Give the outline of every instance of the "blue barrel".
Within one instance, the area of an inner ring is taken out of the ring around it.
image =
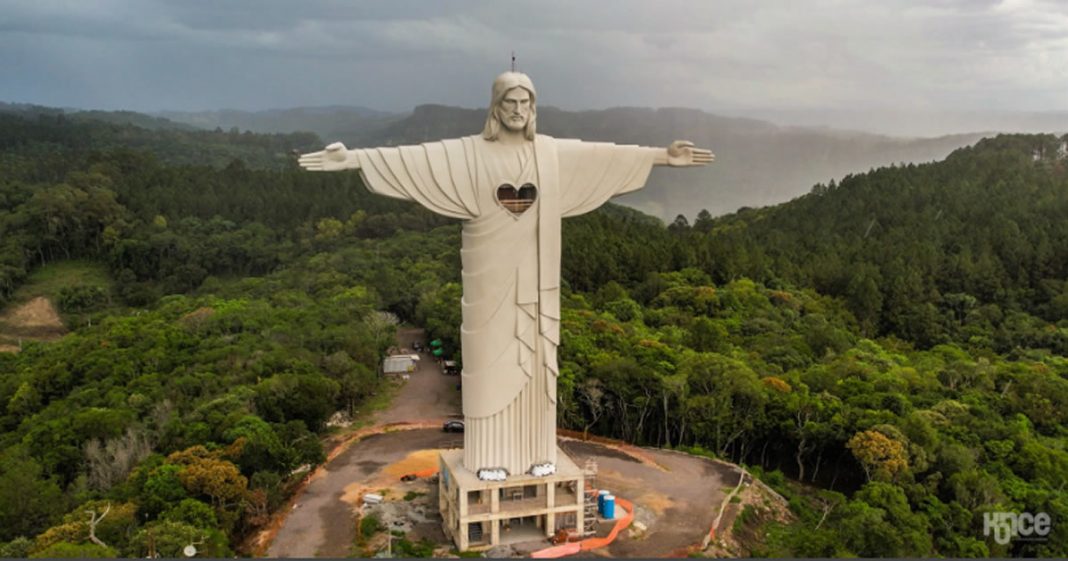
[[[597,500],[597,509],[599,513],[603,513],[604,503],[604,497],[610,494],[610,492],[606,490],[599,490]]]
[[[615,509],[615,495],[606,495],[604,498],[604,502],[602,510],[602,516],[606,519],[614,519]]]

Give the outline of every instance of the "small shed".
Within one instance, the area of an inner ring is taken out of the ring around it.
[[[385,358],[383,364],[383,374],[400,374],[414,372],[415,368],[415,361],[411,355],[406,354],[404,355],[395,355]]]

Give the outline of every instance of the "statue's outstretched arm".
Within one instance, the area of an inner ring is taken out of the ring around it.
[[[714,154],[709,150],[695,147],[693,142],[681,140],[677,140],[671,144],[667,149],[661,149],[654,159],[654,165],[667,165],[675,167],[703,166],[713,162],[715,158]]]
[[[336,171],[348,169],[360,169],[359,159],[340,142],[336,142],[329,145],[323,150],[301,155],[299,159],[299,165],[310,171]]]

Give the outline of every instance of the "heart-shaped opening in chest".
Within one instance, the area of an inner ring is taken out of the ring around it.
[[[499,203],[506,209],[516,215],[524,213],[537,200],[537,187],[531,183],[527,183],[518,188],[506,183],[501,185],[496,192],[496,197]]]

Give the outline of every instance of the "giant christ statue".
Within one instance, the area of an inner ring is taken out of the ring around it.
[[[436,213],[462,219],[462,298],[463,410],[465,421],[463,465],[474,473],[527,474],[532,467],[556,464],[557,349],[560,343],[560,297],[561,219],[593,211],[612,197],[642,188],[653,165],[696,166],[712,162],[712,152],[678,140],[666,149],[554,138],[536,133],[536,91],[528,75],[508,71],[493,81],[491,106],[481,135],[408,146],[349,150],[339,142],[299,158],[300,165],[311,171],[359,170],[366,186],[375,194],[415,201]]]

